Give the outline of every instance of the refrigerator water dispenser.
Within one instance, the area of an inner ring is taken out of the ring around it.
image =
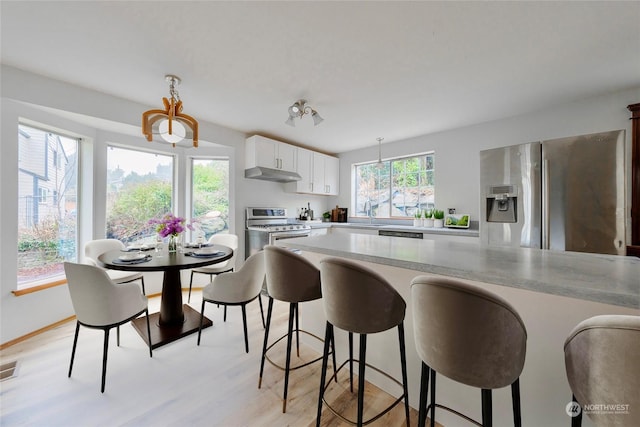
[[[489,187],[486,199],[486,214],[487,222],[504,223],[517,223],[517,187],[510,185],[502,185]]]

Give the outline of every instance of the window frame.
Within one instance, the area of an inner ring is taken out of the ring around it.
[[[78,194],[80,187],[81,160],[83,138],[71,131],[61,129],[54,126],[39,123],[22,118],[17,121],[18,166],[17,187],[18,198],[17,205],[18,213],[16,218],[19,231],[21,227],[20,200],[21,189],[20,180],[21,174],[31,175],[40,182],[31,190],[37,193],[31,195],[32,199],[37,199],[38,205],[43,205],[43,209],[48,205],[55,206],[59,201],[60,195],[57,190],[59,185],[64,186],[65,192],[69,189],[65,176],[67,164],[49,164],[51,160],[50,153],[62,149],[60,137],[76,142],[75,151],[76,161],[74,175],[75,175],[76,211],[78,207]],[[16,296],[30,293],[67,283],[63,272],[55,273],[50,276],[34,279],[21,283],[19,280],[20,264],[16,262],[16,280],[15,289],[11,291]],[[35,172],[28,169],[29,165],[24,164],[30,159],[20,143],[20,136],[30,139],[31,135],[23,128],[29,128],[44,134],[42,159],[43,167]],[[71,259],[64,258],[61,262],[70,261],[76,262],[80,256],[81,226],[79,218],[76,214],[75,218],[74,241],[75,250]],[[50,167],[65,169],[61,182],[57,183],[57,170],[52,175],[56,177],[54,182],[56,186],[54,190],[41,186],[42,182],[51,182],[51,174]],[[20,251],[20,231],[16,243],[16,256]],[[56,138],[55,147],[50,147],[52,135]],[[56,197],[49,203],[48,199],[52,194]],[[60,242],[59,231],[56,237]],[[56,249],[60,251],[60,245]]]
[[[394,174],[393,163],[399,161],[405,161],[411,159],[419,159],[423,157],[432,156],[432,169],[420,169],[418,174],[426,173],[430,171],[432,175],[433,183],[433,200],[431,208],[435,207],[435,194],[436,190],[435,177],[435,171],[436,155],[435,150],[430,150],[425,152],[415,153],[380,160],[384,166],[382,169],[388,170],[389,175],[386,179],[388,183],[389,216],[378,216],[377,213],[374,217],[378,219],[399,220],[404,220],[413,219],[413,215],[409,215],[403,216],[393,215],[393,196]],[[350,208],[352,213],[350,216],[356,218],[370,218],[366,215],[362,215],[357,208],[359,204],[358,191],[358,168],[363,166],[379,164],[380,163],[376,160],[363,162],[353,163],[351,169],[351,187],[352,191],[351,204]]]

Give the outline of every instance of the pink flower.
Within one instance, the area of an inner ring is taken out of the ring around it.
[[[193,231],[193,221],[187,224],[185,218],[177,217],[170,213],[165,215],[159,219],[155,218],[148,221],[149,225],[156,225],[155,230],[160,236],[164,238],[171,235],[173,236],[177,236],[182,233],[188,228]]]

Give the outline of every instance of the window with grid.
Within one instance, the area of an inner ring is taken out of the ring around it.
[[[354,194],[352,210],[356,217],[396,218],[412,218],[417,210],[423,211],[427,209],[432,209],[435,205],[434,165],[435,157],[434,152],[391,159],[380,162],[373,162],[354,165]]]

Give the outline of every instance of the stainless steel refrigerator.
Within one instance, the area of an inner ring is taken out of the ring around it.
[[[512,247],[529,247],[555,250],[625,255],[625,246],[624,130],[620,130],[511,146],[481,151],[481,211],[480,234],[483,244]]]

